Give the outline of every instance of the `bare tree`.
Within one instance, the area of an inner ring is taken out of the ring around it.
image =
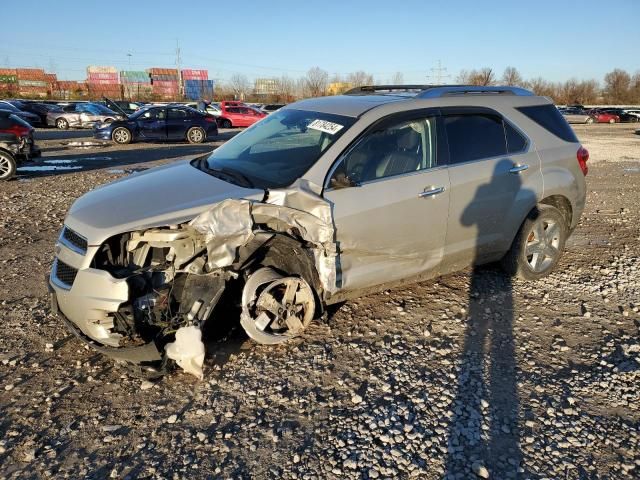
[[[508,66],[503,73],[502,82],[504,85],[513,86],[521,86],[524,84],[524,80],[517,69],[511,66]]]
[[[525,87],[533,91],[537,95],[542,96],[546,96],[552,98],[555,102],[559,102],[561,96],[558,92],[558,86],[546,80],[541,77],[537,77],[525,82]]]
[[[640,72],[636,72],[633,77],[631,81],[630,94],[630,102],[634,104],[640,103]]]
[[[614,70],[606,74],[604,78],[605,86],[604,91],[605,101],[612,104],[623,104],[629,101],[631,84],[631,76],[626,71],[619,69],[614,69]]]
[[[244,100],[247,95],[251,90],[251,85],[246,76],[241,74],[235,74],[231,76],[229,81],[229,85],[234,95],[235,99]]]
[[[456,78],[456,83],[464,85],[466,85],[470,84],[471,76],[471,72],[467,70],[461,70]]]
[[[373,85],[373,76],[363,71],[355,71],[357,72],[350,73],[347,77],[347,82],[351,83],[355,87],[366,85]]]
[[[318,67],[312,67],[307,73],[306,77],[304,78],[305,88],[305,93],[312,97],[322,96],[326,93],[328,81],[328,73],[324,70]]]
[[[277,93],[280,98],[280,100],[288,103],[295,99],[295,90],[296,88],[295,81],[289,77],[284,75],[277,81]]]
[[[496,81],[495,75],[492,68],[486,67],[476,71],[474,69],[471,79],[471,84],[474,85],[486,86],[495,85]]]
[[[393,76],[391,80],[391,84],[394,85],[403,85],[404,83],[404,77],[402,72],[396,72]]]

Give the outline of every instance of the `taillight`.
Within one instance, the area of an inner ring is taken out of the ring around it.
[[[587,162],[589,158],[589,154],[588,150],[581,146],[580,147],[577,152],[577,158],[580,168],[585,176],[587,175],[588,171],[588,169]]]
[[[17,136],[18,137],[25,137],[29,135],[31,130],[30,128],[25,126],[19,125],[13,125],[7,129],[3,129],[4,132],[13,134]]]
[[[205,116],[204,118],[206,122],[212,123],[216,123],[216,118],[211,116]]]

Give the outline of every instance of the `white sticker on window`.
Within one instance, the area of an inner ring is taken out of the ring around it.
[[[343,125],[323,120],[317,119],[308,124],[308,128],[317,130],[333,135],[342,129]]]

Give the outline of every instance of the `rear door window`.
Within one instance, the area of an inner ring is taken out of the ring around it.
[[[183,119],[187,118],[187,114],[184,109],[174,108],[170,108],[168,111],[168,119],[170,120],[174,120]]]
[[[501,117],[488,114],[463,114],[459,115],[446,115],[443,120],[448,139],[450,158],[450,163],[455,164],[499,156],[507,154],[507,149],[503,122]]]
[[[526,150],[527,144],[527,139],[514,127],[510,123],[505,121],[504,124],[507,143],[507,149],[510,154],[515,154],[520,153]]]

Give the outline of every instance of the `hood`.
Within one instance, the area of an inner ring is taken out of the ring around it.
[[[182,223],[189,220],[218,202],[230,198],[244,198],[258,200],[263,198],[265,192],[260,189],[249,189],[232,184],[210,175],[194,167],[187,161],[180,161],[125,178],[103,186],[87,193],[74,202],[65,220],[66,225],[86,238],[90,245],[99,245],[106,239],[117,234],[147,228]]]

